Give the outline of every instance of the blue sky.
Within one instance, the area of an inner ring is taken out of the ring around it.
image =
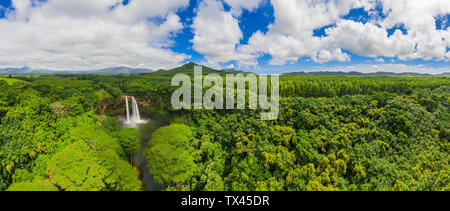
[[[364,68],[383,71],[397,71],[410,69],[416,71],[443,72],[448,70],[450,29],[450,4],[432,0],[425,6],[412,1],[405,1],[409,8],[420,12],[415,15],[389,0],[372,1],[352,0],[307,1],[279,0],[178,0],[165,4],[155,0],[148,0],[144,3],[139,0],[128,0],[121,2],[117,0],[99,0],[100,4],[85,0],[74,3],[67,0],[52,1],[16,0],[0,0],[0,30],[5,30],[0,37],[9,48],[0,48],[4,53],[0,53],[0,68],[27,66],[34,68],[59,69],[92,69],[111,66],[143,67],[153,69],[163,68],[167,69],[191,61],[219,68],[233,68],[272,73],[303,70],[307,71],[328,70],[364,70]],[[79,40],[74,40],[66,31],[72,31]],[[47,18],[50,26],[41,25]],[[132,28],[131,32],[122,31],[125,28]],[[66,26],[72,26],[63,31],[59,31]],[[7,55],[6,51],[10,51],[14,57]],[[34,42],[24,46],[30,39]],[[83,47],[91,50],[84,53]],[[86,23],[85,27],[78,22]],[[16,58],[23,56],[23,60]]]

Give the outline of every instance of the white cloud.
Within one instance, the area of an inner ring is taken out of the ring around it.
[[[330,61],[334,60],[341,61],[347,61],[348,57],[341,52],[340,46],[324,45],[321,38],[313,36],[313,30],[336,23],[342,15],[347,14],[352,8],[361,7],[371,8],[370,0],[334,0],[330,1],[322,0],[307,0],[303,1],[289,0],[271,0],[274,10],[275,22],[269,26],[269,31],[265,34],[258,32],[251,37],[247,46],[241,47],[254,55],[270,54],[273,58],[269,63],[273,65],[282,65],[288,62],[294,62],[303,57],[309,57],[319,62]],[[336,56],[331,54],[336,52]]]
[[[61,70],[72,69],[82,70],[116,66],[123,66],[149,68],[154,69],[175,67],[190,56],[173,52],[165,48],[171,45],[171,37],[183,27],[175,11],[188,5],[188,0],[161,1],[155,0],[134,0],[124,7],[119,0],[76,0],[50,0],[43,2],[34,1],[35,6],[31,6],[31,0],[12,0],[15,10],[7,13],[7,19],[0,19],[0,67],[18,67],[26,65],[32,68]],[[151,18],[161,19],[163,23],[156,23],[147,20]]]
[[[408,31],[408,39],[416,43],[417,44],[416,51],[412,54],[408,56],[412,58],[437,59],[444,59],[446,52],[446,47],[449,47],[448,43],[449,41],[448,31],[436,30],[436,25],[435,18],[441,15],[445,15],[450,13],[450,1],[442,0],[429,0],[425,1],[413,0],[383,0],[383,12],[389,16],[380,24],[385,28],[389,28],[402,23]]]
[[[198,14],[194,19],[192,27],[194,30],[193,48],[198,52],[205,55],[213,60],[228,60],[233,57],[236,46],[242,38],[243,36],[242,32],[238,24],[238,20],[233,17],[231,13],[225,12],[221,3],[214,0],[205,0],[200,4]]]
[[[124,6],[120,3],[117,7],[112,13],[119,19],[123,21],[132,23],[144,19],[148,17],[163,17],[169,14],[173,14],[175,11],[181,7],[187,7],[189,4],[189,0],[131,0],[128,5]],[[86,1],[93,2],[88,0]]]
[[[212,66],[217,66],[219,62],[238,61],[242,64],[250,64],[256,65],[253,56],[244,53],[237,47],[243,37],[243,34],[239,26],[238,21],[230,12],[225,12],[221,2],[214,0],[203,0],[200,4],[196,17],[194,18],[192,27],[195,35],[192,41],[193,45],[193,49],[202,54],[205,55],[206,63]]]
[[[239,68],[258,65],[257,58],[267,54],[271,56],[270,65],[280,65],[296,62],[304,56],[318,63],[334,61],[350,61],[350,56],[342,51],[346,50],[356,55],[370,57],[372,61],[385,57],[406,60],[418,58],[450,61],[450,28],[436,30],[435,18],[450,15],[450,0],[269,0],[274,9],[274,22],[269,25],[267,32],[255,32],[249,39],[247,44],[241,44],[243,33],[239,25],[239,19],[243,10],[254,11],[266,0],[201,0],[192,24],[194,35],[192,41],[194,50],[205,56],[203,63],[220,68],[224,62],[236,61]],[[189,5],[189,0],[131,0],[128,5],[122,5],[122,0],[48,0],[44,2],[35,0],[12,0],[14,10],[0,9],[6,12],[6,19],[0,19],[0,67],[19,67],[25,65],[35,68],[62,69],[90,69],[114,66],[144,67],[154,69],[175,67],[190,56],[174,52],[168,49],[173,43],[174,38],[184,27],[175,12]],[[370,15],[371,19],[366,23],[343,19],[353,8],[364,8]],[[314,31],[325,26],[332,26],[325,30],[326,37],[314,37]],[[382,4],[384,19],[377,16],[374,10],[376,4]],[[389,36],[387,29],[402,25],[407,33],[398,30]],[[231,11],[225,11],[223,2],[231,7]]]
[[[241,1],[225,0],[232,8],[231,12],[225,12],[220,1],[212,0],[205,0],[200,6],[198,14],[194,21],[193,27],[195,35],[194,40],[194,50],[205,55],[209,63],[226,62],[236,60],[241,67],[252,66],[258,64],[256,58],[268,53],[272,58],[269,64],[274,65],[282,65],[288,62],[295,62],[302,57],[309,57],[318,62],[337,61],[349,61],[349,55],[342,53],[341,47],[332,45],[325,45],[321,38],[313,37],[313,30],[325,26],[336,23],[342,15],[347,14],[352,8],[359,7],[364,7],[371,8],[370,0],[335,0],[331,1],[319,0],[307,0],[303,1],[289,0],[271,0],[274,10],[275,22],[269,26],[269,30],[267,33],[257,32],[252,35],[246,45],[239,45],[239,42],[242,37],[242,32],[239,27],[238,20],[233,17],[233,8],[253,10],[261,3],[258,1]]]
[[[386,61],[382,58],[375,58],[375,61],[380,63],[384,63]]]
[[[388,37],[388,32],[384,29],[379,27],[372,23],[368,23],[364,24],[360,22],[356,22],[349,20],[342,20],[337,23],[337,26],[326,30],[326,32],[329,36],[322,39],[324,45],[334,46],[349,50],[353,53],[361,56],[374,57],[381,56],[390,57],[411,55],[414,51],[415,43],[412,41],[399,30],[396,31],[392,36]]]
[[[289,36],[280,34],[271,34],[273,33],[264,34],[260,32],[256,32],[249,40],[248,45],[240,47],[246,52],[253,53],[252,55],[259,55],[256,53],[261,52],[269,54],[273,57],[269,63],[269,64],[274,65],[282,65],[289,61],[297,61],[299,57],[304,56],[308,56],[312,57],[315,56],[315,51],[306,51],[312,48],[316,48],[318,38],[311,38],[310,42],[304,42],[304,40],[300,40],[293,36]]]
[[[15,14],[17,19],[24,19],[29,15],[31,7],[31,1],[29,0],[13,0],[12,3],[12,4],[15,9]]]
[[[243,10],[253,11],[258,8],[258,7],[264,0],[225,0],[226,3],[231,6],[232,11],[231,11],[234,16],[239,16],[241,15]]]
[[[401,60],[420,58],[426,59],[448,60],[449,53],[446,49],[450,47],[450,30],[436,30],[435,17],[444,16],[450,14],[450,0],[432,0],[428,1],[414,0],[308,0],[301,1],[291,0],[271,0],[274,10],[275,22],[270,25],[267,33],[256,32],[249,40],[248,45],[240,47],[247,53],[256,57],[266,54],[271,55],[272,59],[269,63],[273,65],[282,65],[288,62],[294,62],[303,57],[310,57],[316,62],[339,61],[349,61],[340,51],[333,51],[329,49],[343,49],[348,50],[357,55],[369,57],[397,57]],[[352,20],[344,20],[343,16],[349,13],[353,9],[363,7],[373,18],[366,23],[356,22]],[[334,25],[326,30],[327,36],[321,38],[313,36],[313,31],[328,25]],[[385,17],[384,21],[374,13],[375,4],[382,4]],[[407,31],[407,35],[398,29],[392,35],[388,35],[387,30],[399,25],[403,25]]]
[[[319,51],[317,57],[314,57],[313,60],[319,63],[322,63],[332,61],[350,61],[350,58],[348,54],[344,53],[343,53],[341,49],[336,49],[329,51],[331,50],[329,50],[324,49]]]

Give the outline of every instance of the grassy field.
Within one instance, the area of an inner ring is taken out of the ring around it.
[[[7,82],[9,86],[10,85],[11,85],[18,82],[25,82],[23,81],[18,79],[12,78],[10,78],[0,77],[0,80],[3,80]]]

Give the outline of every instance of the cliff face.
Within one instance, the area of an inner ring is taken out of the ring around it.
[[[123,95],[119,97],[115,100],[115,102],[112,107],[115,109],[122,108],[125,110],[125,97],[130,97],[126,95]],[[130,101],[130,98],[129,99]]]
[[[125,100],[126,97],[128,97],[129,106],[131,106],[131,96],[127,95],[123,95],[117,98],[116,98],[113,104],[109,106],[107,110],[107,114],[110,116],[114,116],[125,115],[126,111]],[[150,102],[142,98],[136,98],[136,102],[137,102],[140,109],[140,113],[148,116],[151,113],[147,112],[151,109],[147,109],[150,107]]]

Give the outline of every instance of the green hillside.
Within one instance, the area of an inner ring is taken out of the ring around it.
[[[151,76],[170,77],[171,77],[177,74],[185,74],[191,76],[193,76],[194,72],[194,67],[197,66],[203,66],[202,71],[203,75],[214,74],[225,75],[231,73],[230,71],[224,71],[212,69],[212,68],[201,65],[196,64],[196,63],[191,62],[182,66],[169,70],[160,70],[150,74]],[[240,71],[235,71],[238,72]]]
[[[10,78],[0,77],[0,80],[5,81],[9,84],[7,85],[11,85],[14,84],[18,82],[25,82],[23,81],[18,79],[12,78]]]

